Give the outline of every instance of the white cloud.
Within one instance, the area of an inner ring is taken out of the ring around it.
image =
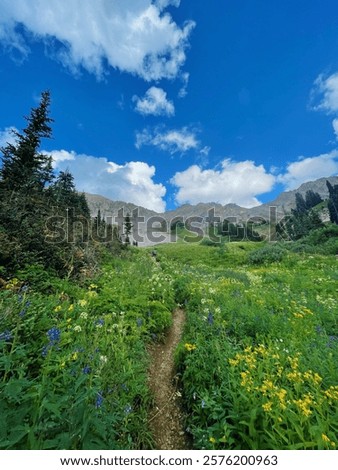
[[[111,67],[140,76],[146,80],[157,80],[163,78],[176,78],[186,58],[185,52],[190,34],[195,25],[194,21],[186,21],[181,28],[164,9],[167,5],[179,6],[179,0],[158,0],[154,3],[150,0],[35,0],[1,0],[0,33],[0,40],[6,48],[15,49],[25,57],[30,51],[24,37],[16,28],[20,24],[36,39],[48,43],[53,55],[75,73],[83,68],[101,78],[107,73],[106,63]]]
[[[118,200],[132,203],[162,213],[165,209],[165,203],[163,199],[166,193],[166,189],[164,185],[155,183],[153,180],[155,173],[155,166],[150,166],[144,162],[134,161],[121,165],[109,161],[105,158],[97,158],[89,155],[77,154],[73,151],[69,152],[65,150],[58,150],[47,153],[53,156],[55,170],[64,171],[67,169],[73,174],[76,187],[79,191],[83,191],[104,196],[113,200]]]
[[[312,100],[319,99],[319,103],[313,106],[313,110],[323,110],[329,113],[334,113],[338,111],[338,73],[335,73],[326,78],[325,79],[323,74],[319,75],[314,83],[314,88],[312,91]]]
[[[190,75],[190,74],[186,72],[181,75],[181,79],[183,83],[183,85],[179,91],[178,95],[179,97],[180,98],[184,98],[187,94],[187,89],[189,81]]]
[[[302,157],[296,162],[290,163],[287,167],[286,173],[278,176],[278,181],[285,185],[286,190],[290,190],[298,188],[302,184],[306,182],[315,180],[322,177],[326,177],[338,174],[338,150],[333,150],[332,152],[313,157],[307,157],[309,158]]]
[[[12,131],[17,132],[19,131],[14,127],[7,127],[3,130],[0,130],[0,147],[5,147],[8,143],[11,144],[15,144],[16,140],[15,136]]]
[[[141,114],[145,115],[149,115],[160,116],[160,115],[173,116],[175,112],[174,106],[172,102],[167,100],[167,94],[162,88],[154,87],[149,88],[143,98],[139,98],[136,94],[133,98],[133,101],[136,102],[135,110]]]
[[[154,2],[158,7],[161,11],[162,10],[168,6],[171,5],[177,7],[179,7],[181,0],[155,0],[155,2]]]
[[[145,129],[141,132],[136,132],[136,141],[135,146],[139,149],[144,145],[149,145],[157,147],[163,151],[167,151],[171,154],[174,154],[178,152],[183,153],[193,149],[197,149],[200,147],[200,143],[197,139],[195,132],[187,127],[181,129],[165,130],[157,128],[153,130]]]
[[[334,131],[335,134],[337,139],[338,139],[338,120],[336,117],[332,122],[332,124]]]
[[[209,155],[211,148],[210,146],[207,146],[203,147],[200,151],[201,154],[207,157]]]
[[[214,202],[224,204],[231,203],[235,203],[245,207],[252,207],[260,204],[256,196],[271,190],[275,182],[275,177],[267,173],[262,165],[257,166],[253,161],[234,162],[230,159],[225,159],[221,164],[221,170],[212,169],[202,170],[198,165],[193,165],[186,170],[175,174],[171,181],[174,186],[178,187],[178,191],[176,195],[176,199],[179,204],[186,203],[196,204],[200,202]]]

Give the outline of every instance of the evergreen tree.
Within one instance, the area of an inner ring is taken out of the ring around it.
[[[42,93],[40,103],[38,107],[31,110],[30,116],[25,118],[28,123],[27,127],[21,133],[17,131],[12,131],[16,138],[16,144],[9,144],[0,150],[3,154],[2,161],[2,167],[0,170],[0,190],[2,194],[6,191],[13,193],[17,192],[28,193],[33,190],[41,191],[47,183],[51,182],[53,178],[52,167],[52,160],[50,156],[39,152],[42,137],[43,138],[50,138],[52,134],[52,130],[50,124],[53,120],[49,117],[50,97],[50,93],[46,91]]]
[[[306,207],[308,210],[314,207],[322,202],[323,200],[319,194],[320,193],[315,192],[312,190],[308,190],[305,195],[305,201]]]
[[[307,206],[305,201],[304,198],[301,193],[296,193],[295,196],[296,208],[292,211],[295,212],[298,214],[305,214],[307,210]]]
[[[328,210],[329,208],[330,219],[332,223],[338,224],[338,185],[331,186],[333,185],[327,180],[326,183],[329,191]]]
[[[132,225],[129,212],[126,216],[125,218],[124,227],[125,238],[125,242],[126,244],[130,244],[130,237],[132,230],[133,225]]]

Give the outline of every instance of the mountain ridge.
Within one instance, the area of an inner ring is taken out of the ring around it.
[[[135,210],[138,209],[138,217],[144,217],[146,221],[152,217],[161,217],[167,221],[169,221],[177,217],[189,218],[190,217],[208,217],[210,209],[214,211],[214,216],[223,218],[230,217],[237,218],[238,222],[248,221],[251,218],[261,218],[266,219],[270,217],[272,209],[270,208],[275,208],[277,218],[281,218],[295,207],[295,194],[299,193],[304,196],[308,190],[316,191],[325,200],[328,196],[328,190],[326,184],[327,179],[333,185],[338,184],[338,176],[322,178],[313,181],[305,182],[296,189],[282,192],[273,200],[251,208],[245,208],[233,203],[223,205],[219,203],[210,202],[206,204],[202,202],[194,205],[188,204],[184,204],[175,209],[163,212],[157,212],[132,203],[121,201],[115,201],[100,195],[85,193],[90,212],[94,218],[100,209],[102,217],[117,217],[119,210],[123,209],[125,216],[128,212],[131,216]]]

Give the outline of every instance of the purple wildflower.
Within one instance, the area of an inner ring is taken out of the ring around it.
[[[47,331],[47,335],[51,345],[53,345],[57,344],[60,340],[60,334],[61,336],[60,330],[54,327]]]
[[[212,314],[213,313],[209,312],[207,320],[209,325],[212,325],[214,323],[214,319]]]
[[[102,393],[103,392],[98,392],[96,398],[95,406],[96,408],[100,408],[102,406],[104,399]]]
[[[8,330],[7,330],[2,333],[0,333],[0,341],[10,341],[10,340],[12,337],[12,333]]]

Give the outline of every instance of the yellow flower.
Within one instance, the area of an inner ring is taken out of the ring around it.
[[[313,404],[312,397],[310,394],[307,394],[303,396],[303,399],[295,400],[293,400],[293,403],[296,404],[297,407],[302,414],[307,417],[311,415],[312,413],[312,411],[310,409],[310,405]]]
[[[228,359],[229,364],[232,366],[237,366],[239,364],[239,360],[235,359]]]
[[[73,311],[74,310],[74,306],[75,305],[71,304],[68,309],[68,311]]]
[[[188,343],[185,343],[185,349],[188,351],[192,351],[196,349],[196,345]]]
[[[54,308],[54,312],[58,312],[62,310],[62,309],[61,305],[58,305],[58,306]]]
[[[85,307],[87,304],[87,300],[83,299],[82,299],[78,301],[78,303],[81,307]]]
[[[209,439],[209,443],[210,441],[213,445],[216,441],[217,440],[213,437],[210,437]]]
[[[303,318],[303,314],[299,313],[293,313],[294,317],[299,318]]]
[[[75,360],[73,361],[77,360],[78,356],[78,354],[76,351],[72,356],[72,360]]]
[[[265,403],[262,406],[263,410],[266,412],[270,412],[272,409],[272,402],[270,401]]]
[[[338,400],[338,386],[330,386],[330,388],[324,392],[324,393],[328,399],[329,398],[333,400]]]
[[[323,441],[326,442],[330,442],[330,440],[327,435],[326,436],[323,432],[322,436],[321,436]]]

